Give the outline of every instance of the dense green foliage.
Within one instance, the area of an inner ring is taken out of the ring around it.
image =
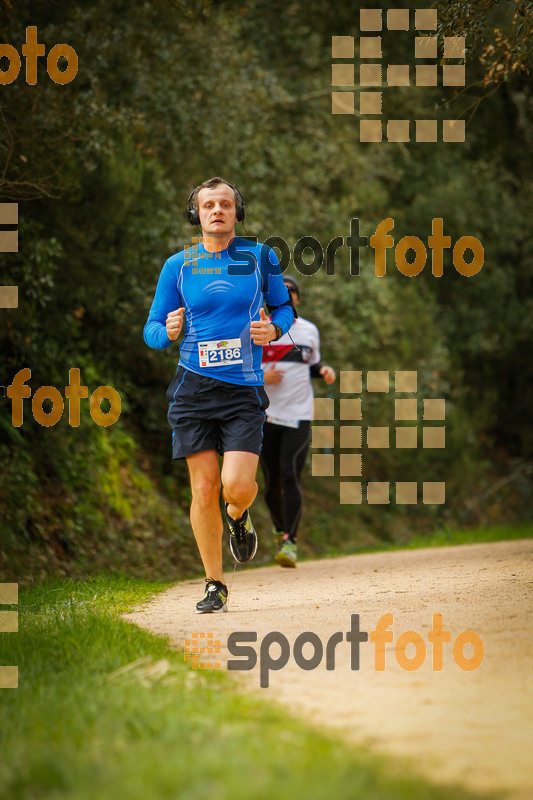
[[[471,35],[466,90],[414,87],[383,92],[385,115],[397,118],[468,118],[465,144],[359,144],[356,117],[331,115],[331,35],[357,35],[360,3],[332,4],[318,0],[227,2],[81,2],[69,4],[0,0],[0,40],[21,48],[27,25],[36,25],[47,50],[60,41],[74,46],[79,58],[78,76],[67,86],[52,83],[40,58],[37,85],[26,85],[23,68],[16,82],[0,87],[0,202],[19,202],[20,253],[1,255],[2,284],[20,286],[20,308],[0,311],[0,377],[6,386],[21,367],[32,368],[31,388],[53,384],[64,394],[70,368],[77,367],[91,394],[101,384],[115,386],[122,398],[122,418],[111,428],[100,428],[90,419],[87,401],[82,401],[82,425],[71,429],[66,414],[54,430],[36,425],[27,399],[23,426],[12,427],[9,400],[1,404],[0,566],[24,565],[28,575],[50,570],[90,569],[95,562],[164,565],[175,572],[188,570],[195,559],[186,517],[189,494],[184,463],[171,466],[164,393],[177,361],[176,345],[164,353],[148,350],[141,331],[164,258],[191,240],[183,209],[190,188],[216,173],[238,184],[246,198],[248,232],[259,237],[284,236],[291,248],[302,235],[313,235],[325,246],[334,236],[348,236],[351,218],[360,218],[362,235],[371,235],[382,218],[393,217],[395,242],[408,233],[427,241],[433,218],[441,217],[452,243],[464,235],[478,236],[485,248],[485,264],[479,275],[465,279],[454,270],[448,250],[442,279],[432,277],[429,264],[416,279],[399,275],[390,251],[386,278],[374,277],[373,251],[361,249],[361,277],[350,275],[348,248],[338,250],[334,275],[302,276],[302,313],[320,325],[323,359],[339,369],[417,369],[420,397],[447,397],[446,451],[375,451],[365,456],[365,479],[448,480],[446,507],[339,507],[337,483],[308,478],[306,485],[316,511],[303,520],[316,538],[325,537],[333,511],[355,547],[360,529],[388,539],[413,527],[424,530],[439,520],[509,518],[531,513],[528,458],[533,445],[533,298],[533,260],[528,248],[532,196],[531,137],[532,93],[527,73],[529,28],[518,29],[513,3],[442,4],[444,32]],[[508,33],[521,68],[503,67],[503,78],[490,88],[485,80],[488,67],[498,65],[494,29]],[[393,63],[415,63],[411,36],[383,36]],[[390,398],[369,403],[367,422],[388,426],[392,418]]]

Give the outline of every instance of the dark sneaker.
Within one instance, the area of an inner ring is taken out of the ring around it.
[[[196,613],[208,613],[227,612],[227,602],[228,592],[227,587],[222,582],[214,580],[210,578],[206,578],[206,584],[204,597],[196,605]]]
[[[275,562],[281,566],[292,568],[296,567],[297,553],[297,547],[296,543],[291,541],[286,533],[286,537],[280,549],[275,557]]]
[[[257,535],[250,518],[249,512],[247,509],[239,520],[234,520],[228,515],[227,508],[228,504],[225,503],[226,515],[230,531],[230,549],[233,556],[237,563],[245,563],[251,560],[256,554],[258,543]]]

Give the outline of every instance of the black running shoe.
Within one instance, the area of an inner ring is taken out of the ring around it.
[[[225,503],[226,515],[230,531],[230,549],[233,556],[237,563],[245,563],[251,560],[255,556],[258,544],[258,540],[256,532],[251,521],[248,508],[239,520],[232,519],[228,514],[227,510],[228,504]]]
[[[227,611],[227,602],[228,592],[227,587],[222,582],[214,580],[210,578],[206,578],[206,584],[204,597],[196,605],[196,613],[214,613]]]

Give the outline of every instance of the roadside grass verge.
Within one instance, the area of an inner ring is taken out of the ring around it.
[[[342,542],[337,538],[330,540],[322,538],[320,545],[316,545],[317,535],[313,532],[312,546],[308,548],[302,533],[302,546],[299,550],[299,556],[300,560],[323,558],[331,558],[364,553],[391,551],[481,543],[486,543],[533,538],[533,522],[516,525],[508,525],[480,526],[470,529],[451,526],[446,526],[437,529],[431,533],[415,535],[402,541],[379,541],[373,538],[363,544],[357,544],[352,541]]]
[[[516,526],[497,525],[488,527],[484,526],[471,529],[465,529],[450,527],[445,527],[427,535],[417,536],[404,543],[385,543],[381,545],[365,548],[355,549],[355,553],[362,552],[390,550],[416,549],[430,547],[443,547],[447,546],[527,539],[533,538],[533,523]]]
[[[0,663],[19,665],[19,688],[0,690],[0,800],[167,800],[183,798],[229,800],[287,800],[302,796],[309,800],[336,797],[370,800],[464,800],[478,796],[459,788],[438,787],[401,773],[399,764],[354,748],[284,715],[265,700],[248,697],[225,672],[195,672],[184,662],[182,653],[169,647],[166,638],[154,636],[121,619],[118,614],[131,610],[168,585],[114,576],[100,576],[94,579],[53,581],[20,591],[19,602],[19,632],[0,635]]]
[[[432,546],[432,547],[478,543],[487,543],[501,541],[533,538],[533,522],[529,524],[524,524],[517,526],[498,525],[487,527],[487,526],[470,529],[443,528],[428,536],[415,537],[406,545],[407,549]]]

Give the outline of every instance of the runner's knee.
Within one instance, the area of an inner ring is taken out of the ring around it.
[[[255,496],[257,485],[255,479],[244,476],[233,476],[224,482],[224,490],[227,497],[231,498],[231,502],[237,505],[247,505],[248,501]]]
[[[192,495],[194,500],[201,503],[206,503],[217,502],[220,494],[221,484],[219,479],[211,478],[204,476],[191,482]]]

